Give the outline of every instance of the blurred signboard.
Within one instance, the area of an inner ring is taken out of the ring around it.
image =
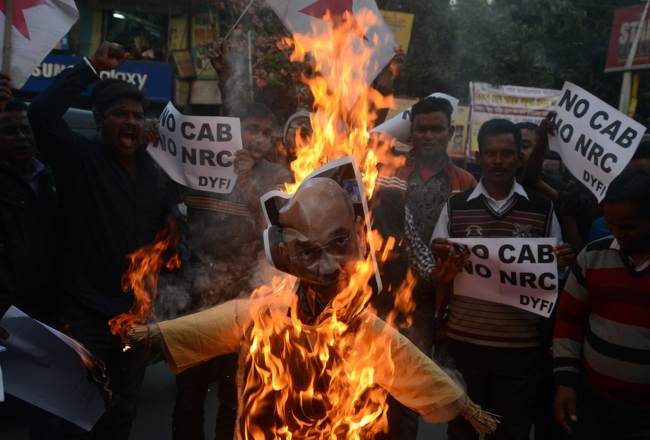
[[[207,52],[213,45],[218,34],[218,25],[217,18],[210,10],[192,14],[191,33],[192,56],[194,63],[194,67],[197,74],[197,78],[201,80],[217,79],[217,75],[210,62],[207,56]]]
[[[470,128],[471,137],[470,150],[471,154],[479,149],[477,140],[478,132],[482,124],[490,119],[501,118],[509,120],[515,123],[524,122],[531,122],[539,124],[555,106],[559,98],[561,90],[505,85],[499,86],[478,82],[470,82],[471,107]]]
[[[448,152],[449,156],[458,157],[464,157],[466,153],[466,149],[469,127],[470,107],[468,106],[458,105],[455,110],[452,117],[452,124],[455,128],[455,132],[454,137],[448,147]]]
[[[610,36],[610,40],[605,69],[605,72],[609,72],[624,71],[627,58],[632,46],[636,32],[639,27],[642,14],[645,2],[637,5],[615,9]],[[636,55],[631,70],[646,69],[650,68],[650,13],[641,27],[641,33]]]

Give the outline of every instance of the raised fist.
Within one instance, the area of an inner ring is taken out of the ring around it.
[[[108,42],[103,42],[89,61],[98,72],[101,71],[116,69],[123,63],[127,55],[122,46],[116,43]]]

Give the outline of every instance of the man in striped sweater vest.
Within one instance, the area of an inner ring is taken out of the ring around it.
[[[449,303],[447,330],[447,350],[466,382],[468,394],[488,410],[502,416],[502,423],[491,439],[523,440],[528,438],[532,423],[538,372],[537,366],[541,353],[539,345],[541,316],[510,306],[452,294]],[[483,177],[476,188],[451,197],[440,217],[432,236],[433,253],[440,259],[448,258],[454,248],[449,238],[458,237],[555,237],[561,240],[561,231],[550,201],[535,193],[526,190],[516,182],[515,176],[522,160],[520,132],[511,121],[495,119],[485,123],[478,132],[479,150],[476,155]],[[449,440],[478,439],[470,426],[457,418],[449,426]],[[563,263],[571,260],[572,251],[564,246],[556,250]]]
[[[643,171],[626,171],[610,185],[604,203],[605,220],[613,235],[590,243],[580,254],[560,300],[553,346],[556,389],[555,412],[556,421],[575,439],[606,440],[650,439],[650,203],[650,174]]]

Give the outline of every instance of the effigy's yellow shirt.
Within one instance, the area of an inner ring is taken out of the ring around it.
[[[355,339],[360,344],[369,344],[370,340],[386,354],[378,352],[373,381],[388,392],[401,403],[422,415],[429,422],[434,423],[449,420],[451,410],[449,406],[464,396],[464,391],[432,360],[420,351],[405,337],[385,322],[369,312],[364,312],[360,318],[362,324],[354,331],[363,332],[362,337]],[[244,341],[247,329],[252,325],[252,313],[260,310],[260,301],[265,301],[264,307],[278,307],[288,311],[289,305],[286,300],[260,299],[233,300],[195,314],[159,323],[167,358],[173,371],[177,373],[221,355],[245,350],[248,345]],[[389,352],[395,368],[390,368],[386,358]],[[245,353],[240,353],[240,359]]]

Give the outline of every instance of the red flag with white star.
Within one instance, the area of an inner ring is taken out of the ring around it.
[[[376,24],[368,29],[359,30],[355,35],[350,35],[349,44],[358,46],[360,50],[362,46],[373,50],[372,60],[365,67],[365,77],[367,84],[371,84],[374,79],[389,62],[395,54],[396,42],[390,30],[385,23],[374,0],[266,0],[267,4],[271,7],[281,20],[288,30],[294,34],[311,35],[327,26],[331,26],[333,22],[326,22],[325,18],[328,12],[334,22],[348,13],[354,20],[361,11],[368,11],[376,16]],[[328,65],[321,66],[321,72],[328,81],[337,81],[338,79],[329,74]]]
[[[73,0],[13,0],[11,55],[11,65],[9,70],[13,87],[20,88],[43,59],[67,33],[78,18],[78,11]],[[3,47],[6,4],[6,0],[0,0],[0,47]],[[2,69],[2,62],[0,58],[0,69]]]

